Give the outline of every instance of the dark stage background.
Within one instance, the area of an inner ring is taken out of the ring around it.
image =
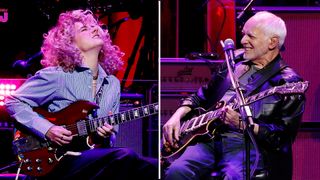
[[[307,99],[306,108],[303,118],[303,122],[294,146],[294,179],[320,179],[320,173],[318,170],[320,166],[320,157],[318,156],[320,147],[320,139],[319,135],[320,131],[320,81],[319,77],[320,57],[319,45],[320,39],[320,12],[319,1],[291,1],[287,0],[275,1],[254,1],[251,7],[245,13],[241,20],[235,19],[248,3],[249,0],[240,1],[224,0],[201,1],[183,0],[164,0],[162,4],[161,35],[161,123],[162,126],[174,112],[181,98],[195,91],[199,85],[204,84],[210,77],[210,71],[214,70],[214,65],[224,60],[224,55],[219,41],[231,38],[236,42],[237,49],[241,47],[240,43],[241,35],[240,31],[243,24],[251,15],[257,11],[267,10],[272,12],[283,18],[286,23],[288,32],[285,44],[285,51],[282,52],[285,61],[292,67],[306,80],[310,82],[309,88],[306,93]],[[197,57],[191,56],[195,54],[201,57]]]

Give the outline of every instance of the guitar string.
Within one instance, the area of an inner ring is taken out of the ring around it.
[[[89,127],[87,126],[91,127],[91,125],[93,125],[95,121],[101,121],[99,122],[103,121],[103,123],[108,121],[109,124],[111,124],[113,123],[110,123],[110,118],[109,120],[106,116],[106,118],[90,119],[85,121],[83,125],[83,127]],[[78,128],[77,124],[73,124],[71,125],[67,125],[65,126],[68,130],[73,131],[78,130]],[[127,119],[126,121],[118,120],[120,119],[122,118],[118,118],[118,119],[117,123],[115,120],[116,124],[115,122],[113,125],[121,124],[129,121]],[[132,120],[142,118],[147,116],[145,116],[140,116],[138,117],[130,119]],[[152,113],[151,113],[147,115],[148,117],[150,114],[150,116],[158,113],[156,112]],[[94,131],[97,127],[101,127],[100,124],[98,124],[99,126],[94,125]]]
[[[114,125],[121,124],[127,122],[128,120],[123,121],[120,116],[123,114],[127,115],[131,115],[134,117],[130,120],[141,118],[148,116],[154,115],[154,114],[158,113],[158,109],[156,106],[159,104],[155,103],[154,103],[149,105],[140,107],[139,108],[135,108],[125,112],[115,114],[113,117],[116,117],[114,121],[112,121],[116,123],[112,125]],[[113,124],[110,121],[110,116],[106,117],[91,119],[85,120],[84,124],[84,127],[92,127],[90,126],[94,124],[95,121],[99,121],[99,122],[103,121],[103,123],[108,121],[109,124]],[[73,124],[64,126],[69,130],[72,131],[78,130],[78,128],[77,123]],[[140,113],[143,108],[148,108],[149,110],[147,114],[145,114],[142,110],[142,115],[140,115]],[[139,112],[139,116],[137,117],[136,118],[134,114],[133,115],[135,109],[136,110]],[[94,131],[97,128],[97,127],[95,127]],[[100,127],[100,123],[99,125],[98,127]],[[94,125],[95,126],[97,125]]]
[[[189,120],[182,124],[183,130],[182,128],[181,132],[185,132],[193,128],[197,128],[207,124],[209,121],[208,119],[215,117],[219,117],[219,115],[217,116],[218,113],[222,114],[221,113],[218,108],[217,110],[213,111],[210,111],[195,118],[193,118]],[[281,90],[281,87],[283,87],[287,88],[292,86],[293,85],[301,84],[299,82],[297,83],[291,83],[280,86],[278,86],[268,89],[257,94],[246,98],[246,103],[247,105],[252,103],[265,97],[275,93],[276,92],[278,92],[277,88]],[[240,108],[240,107],[239,103],[234,100],[234,101],[230,103],[233,109],[236,109]],[[197,122],[199,118],[204,116],[209,114],[210,118],[205,119],[204,123],[201,123]],[[293,93],[298,93],[301,91],[295,91],[291,90],[290,92]],[[188,127],[190,126],[190,121],[192,125],[192,127]],[[305,84],[307,83],[303,82],[301,83]]]
[[[216,118],[214,117],[219,117],[221,114],[221,108],[213,111],[210,111],[197,117],[198,118],[193,118],[187,121],[182,125],[184,128],[181,132],[185,132],[194,128],[198,128],[204,125],[209,124],[207,123],[211,121],[208,119]],[[247,98],[246,97],[246,102],[249,103],[251,103],[269,95],[273,92],[274,88],[273,88],[262,92],[256,95],[251,96]],[[229,103],[233,109],[237,109],[240,107],[238,102],[237,102],[235,98],[231,103]],[[207,115],[210,117],[206,119],[201,123],[199,123],[198,120],[201,117],[205,116]],[[189,124],[187,125],[183,126],[186,122],[187,123]],[[192,125],[192,127],[188,127],[190,126],[190,121]],[[260,96],[261,95],[263,96]]]

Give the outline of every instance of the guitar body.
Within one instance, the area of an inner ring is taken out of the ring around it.
[[[18,151],[18,158],[22,163],[21,170],[25,173],[32,176],[42,176],[48,173],[54,169],[58,162],[64,155],[68,151],[76,152],[78,151],[82,151],[89,148],[86,142],[86,137],[79,137],[75,136],[71,142],[71,143],[62,147],[40,139],[27,132],[24,132],[17,130],[14,136],[14,145],[20,147],[15,151]],[[46,110],[39,108],[35,108],[34,111],[56,125],[66,126],[74,124],[79,121],[87,118],[88,114],[92,112],[95,108],[99,108],[96,104],[86,101],[78,101],[63,109],[60,111],[53,113],[47,112]],[[78,133],[76,128],[71,128],[72,135]]]
[[[76,123],[77,121],[87,119],[87,116],[95,109],[100,107],[96,105],[97,104],[87,101],[76,101],[60,111],[52,113],[51,113],[44,109],[40,108],[34,108],[35,113],[36,112],[48,120],[56,125],[70,125]],[[71,133],[76,134],[76,130]]]
[[[88,143],[91,143],[90,136],[97,131],[97,128],[102,126],[107,123],[113,126],[156,114],[159,112],[158,103],[151,104],[103,117],[91,119],[88,119],[88,115],[92,113],[95,109],[99,108],[96,104],[88,101],[78,101],[57,112],[52,113],[40,108],[34,108],[34,111],[56,125],[61,126],[72,132],[73,138],[70,144],[59,146],[48,141],[37,137],[31,132],[26,130],[22,131],[23,130],[16,131],[14,138],[13,145],[14,150],[18,156],[18,158],[21,163],[21,170],[26,174],[32,176],[43,176],[52,171],[63,157],[67,155],[71,155],[75,156],[79,155],[81,151],[89,149]]]
[[[55,155],[55,150],[49,148],[43,147],[38,149],[24,153],[19,155],[19,157],[29,157],[25,159],[18,158],[22,161],[21,171],[29,175],[37,177],[38,176],[42,176],[48,173],[54,169],[58,164],[58,160]]]
[[[207,141],[215,137],[217,129],[220,126],[221,122],[218,118],[215,118],[210,120],[205,124],[201,125],[191,131],[182,131],[179,137],[179,141],[174,142],[174,146],[170,146],[164,145],[163,146],[161,150],[161,157],[162,161],[165,161],[165,163],[170,163],[174,161],[176,159],[184,152],[186,147],[190,145],[193,145],[199,142]],[[200,109],[196,109],[197,111],[196,115],[192,115],[196,117],[200,114],[204,114],[204,110]],[[181,126],[182,127],[187,124],[188,124],[188,121],[184,121]]]
[[[225,113],[221,110],[225,103],[219,102],[215,107],[216,110],[214,110],[207,112],[200,112],[201,115],[187,120],[182,120],[182,124],[180,128],[180,136],[178,141],[174,142],[174,146],[167,143],[162,145],[161,150],[161,163],[165,165],[169,164],[180,156],[184,151],[187,146],[194,144],[200,141],[203,141],[214,138],[216,134],[218,134],[219,128],[223,123],[218,119]],[[276,86],[251,96],[245,98],[246,105],[250,105],[252,103],[274,94],[299,94],[304,93],[307,89],[309,84],[308,80],[303,82],[299,82],[287,83],[280,86]],[[227,105],[231,107],[235,110],[239,108],[239,104],[235,101],[231,102]]]

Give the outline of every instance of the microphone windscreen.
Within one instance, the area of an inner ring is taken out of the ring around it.
[[[224,41],[225,50],[230,49],[235,49],[234,42],[232,39],[229,38]]]

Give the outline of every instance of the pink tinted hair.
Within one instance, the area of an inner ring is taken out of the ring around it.
[[[74,28],[75,22],[80,22],[84,24],[98,24],[91,11],[87,10],[75,10],[60,14],[57,25],[50,29],[48,33],[44,35],[44,41],[41,50],[43,53],[43,58],[40,63],[45,67],[52,66],[61,66],[65,72],[72,72],[76,66],[81,66],[82,60],[82,56],[80,55],[80,51],[73,43],[73,39],[75,35],[75,30]],[[102,37],[104,44],[99,54],[99,63],[109,75],[118,70],[123,64],[121,57],[125,54],[120,51],[118,46],[112,44],[109,33],[106,32],[104,37]]]

